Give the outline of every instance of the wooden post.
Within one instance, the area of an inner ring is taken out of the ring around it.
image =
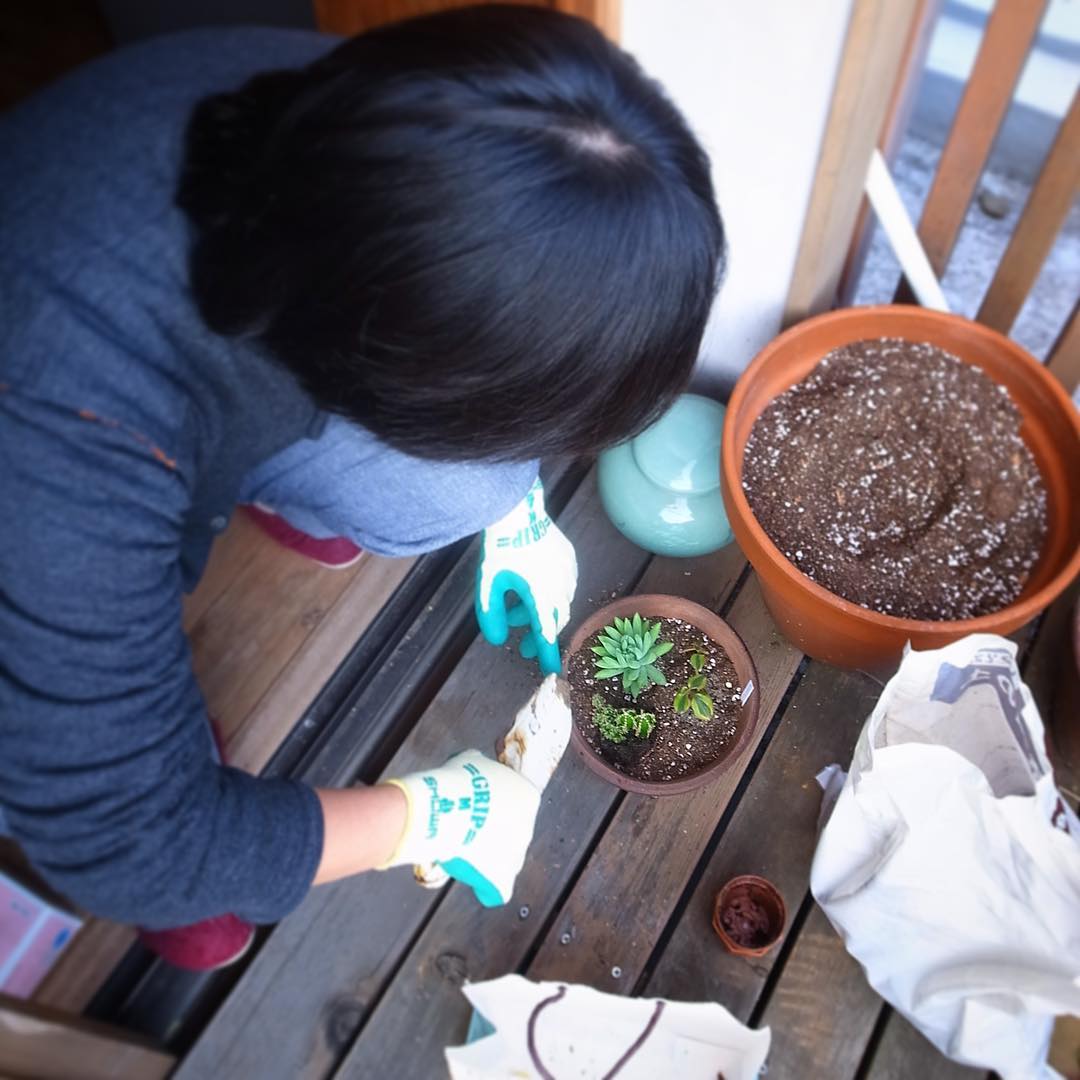
[[[885,161],[892,167],[909,127],[933,34],[944,0],[917,0],[917,9],[912,20],[899,71],[878,144]],[[863,198],[839,285],[839,306],[849,306],[855,294],[871,241],[872,216],[868,200]]]
[[[1048,154],[989,288],[980,306],[976,320],[1008,334],[1041,270],[1080,187],[1080,90],[1078,90]]]
[[[828,308],[834,299],[860,207],[870,159],[882,129],[918,5],[916,0],[894,0],[888,4],[875,0],[855,0],[826,125],[819,160],[783,318],[785,326]]]

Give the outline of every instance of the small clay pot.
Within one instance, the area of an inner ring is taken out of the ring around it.
[[[572,727],[571,740],[575,749],[592,771],[608,782],[626,791],[656,796],[680,794],[714,782],[737,762],[758,728],[760,693],[757,672],[746,646],[729,624],[703,606],[681,597],[659,594],[625,596],[601,608],[582,623],[571,637],[566,658],[567,670],[571,658],[593,634],[618,617],[630,617],[636,612],[649,619],[664,618],[683,621],[693,626],[726,651],[732,662],[741,685],[745,687],[752,682],[754,689],[740,709],[737,728],[723,755],[700,769],[671,781],[645,781],[628,776],[613,767],[592,747],[580,731],[575,717]]]
[[[1061,593],[1080,570],[1080,414],[1055,378],[1020,346],[995,331],[964,318],[907,305],[843,309],[801,322],[768,344],[740,377],[730,400],[723,430],[721,477],[723,497],[736,539],[757,573],[766,604],[783,634],[807,655],[839,666],[879,672],[894,669],[908,640],[915,649],[938,648],[971,633],[985,632],[1006,635],[1030,621]],[[881,614],[836,596],[803,574],[773,543],[753,515],[741,483],[744,449],[754,422],[775,397],[807,377],[827,353],[850,342],[883,336],[934,344],[984,371],[989,378],[1006,387],[1022,418],[1020,434],[1032,452],[1047,489],[1047,538],[1023,592],[1014,602],[991,614],[955,621],[914,620]]]
[[[761,957],[776,945],[783,933],[786,921],[786,907],[780,892],[766,879],[756,875],[742,875],[729,880],[714,898],[712,926],[727,949],[735,956]],[[745,931],[741,934],[727,928],[742,926]]]

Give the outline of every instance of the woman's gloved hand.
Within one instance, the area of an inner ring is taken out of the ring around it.
[[[406,864],[426,866],[436,862],[450,876],[470,886],[483,906],[494,907],[508,902],[531,840],[541,795],[537,787],[510,768],[488,758],[474,749],[455,755],[441,767],[389,781],[404,793],[409,807],[405,827],[397,848],[381,869]]]
[[[577,563],[573,545],[552,521],[545,508],[543,486],[538,478],[524,500],[501,520],[485,530],[482,553],[477,577],[476,610],[481,632],[492,645],[500,646],[506,642],[510,626],[529,626],[520,647],[523,657],[537,659],[542,673],[548,674],[561,672],[557,636],[567,623],[577,583]],[[515,592],[520,602],[508,611],[505,600],[507,592]]]

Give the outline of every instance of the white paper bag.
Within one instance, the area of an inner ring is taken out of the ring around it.
[[[860,734],[851,767],[820,838],[812,869],[812,892],[878,992],[909,1019],[942,1051],[959,1062],[996,1069],[1005,1080],[1027,1080],[1058,1075],[1044,1064],[1054,1015],[1080,1012],[1080,824],[1057,793],[1045,753],[1042,722],[1015,665],[1015,645],[994,635],[973,635],[940,650],[908,653]]]
[[[747,1029],[719,1004],[672,1002],[655,999],[634,999],[602,993],[584,986],[549,982],[533,983],[518,975],[508,975],[491,981],[465,985],[464,992],[478,1013],[496,1029],[494,1033],[462,1047],[448,1048],[446,1054],[452,1080],[542,1080],[546,1077],[598,1080],[611,1076],[623,1080],[717,1080],[752,1080],[757,1077],[768,1053],[770,1032]]]

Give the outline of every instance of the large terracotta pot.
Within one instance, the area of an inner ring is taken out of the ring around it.
[[[566,666],[568,671],[570,660],[595,633],[618,617],[629,618],[638,613],[651,619],[664,618],[684,621],[695,627],[726,651],[733,664],[741,686],[753,688],[740,708],[737,728],[723,755],[694,772],[672,781],[644,781],[629,776],[617,770],[595,751],[579,729],[577,716],[573,719],[571,741],[576,751],[594,773],[622,790],[649,795],[676,795],[698,788],[715,781],[739,761],[742,753],[752,740],[760,721],[759,710],[760,693],[756,669],[745,644],[731,626],[710,610],[694,602],[680,597],[661,594],[642,594],[623,597],[601,608],[584,621],[573,634],[567,651]]]
[[[783,634],[810,656],[843,667],[882,671],[896,664],[907,641],[919,649],[936,648],[976,631],[1008,634],[1033,618],[1061,593],[1080,569],[1080,415],[1054,377],[1022,348],[999,333],[964,318],[909,306],[878,306],[835,311],[798,324],[764,347],[739,380],[729,403],[722,441],[722,492],[736,539],[758,574],[767,605]],[[1020,598],[998,612],[972,619],[939,622],[901,618],[876,613],[834,595],[802,574],[775,546],[753,516],[741,484],[743,453],[753,422],[775,397],[807,376],[828,351],[859,339],[894,337],[933,344],[982,369],[993,380],[1006,386],[1023,417],[1021,435],[1034,455],[1048,491],[1048,536],[1042,553]]]

